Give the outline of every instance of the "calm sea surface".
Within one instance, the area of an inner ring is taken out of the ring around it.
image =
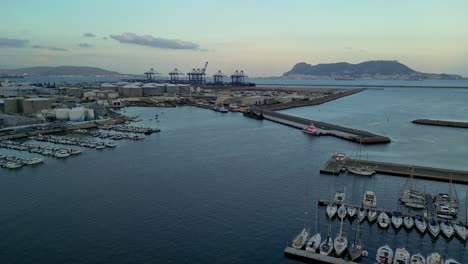
[[[398,205],[397,196],[406,179],[401,177],[378,175],[372,178],[347,175],[336,176],[320,174],[319,169],[334,152],[345,152],[353,156],[358,148],[357,144],[332,137],[311,137],[297,130],[274,123],[246,118],[237,113],[224,114],[193,107],[173,108],[127,108],[125,114],[142,118],[134,125],[160,127],[163,131],[149,136],[143,141],[119,141],[116,149],[95,150],[83,149],[83,154],[63,160],[45,158],[45,164],[14,170],[0,169],[0,263],[298,263],[283,256],[283,248],[305,225],[315,229],[316,199],[328,199],[338,190],[347,189],[346,201],[360,203],[365,190],[375,190],[380,208],[407,211]],[[370,131],[389,136],[392,144],[363,146],[362,154],[374,160],[468,170],[468,131],[463,129],[414,125],[410,121],[417,118],[445,119],[467,121],[468,89],[419,89],[389,88],[382,90],[370,90],[318,106],[290,109],[282,112]],[[370,256],[362,263],[372,263],[378,247],[387,244],[395,248],[404,247],[412,254],[420,252],[425,255],[434,251],[468,264],[466,244],[456,238],[448,240],[441,236],[435,240],[428,235],[402,229],[397,232],[391,227],[386,231],[366,222],[362,226],[362,238]],[[432,194],[448,191],[448,183],[417,180],[417,187]],[[461,204],[460,218],[465,221],[465,197],[468,186],[454,185]],[[319,228],[325,237],[327,230],[325,208],[319,208]],[[343,227],[351,241],[353,236],[352,222],[346,220]],[[32,154],[0,149],[0,153],[28,157]],[[332,236],[339,231],[339,222],[332,221]],[[161,122],[153,120],[157,113]]]

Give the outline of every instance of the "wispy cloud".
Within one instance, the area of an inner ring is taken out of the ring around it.
[[[94,45],[86,43],[79,43],[78,46],[82,48],[90,48],[94,46]]]
[[[90,38],[97,36],[92,33],[85,33],[84,32],[83,37],[92,37]]]
[[[141,45],[146,46],[157,48],[168,49],[176,49],[195,50],[199,50],[200,48],[198,44],[192,42],[174,39],[156,38],[150,35],[140,36],[134,33],[127,32],[120,35],[110,35],[110,38],[114,39],[120,42],[120,43]]]
[[[17,39],[12,39],[8,38],[0,37],[0,48],[22,48],[26,46],[29,42],[29,40]]]
[[[68,51],[67,49],[61,48],[50,46],[34,45],[33,44],[32,48],[37,49],[43,49],[53,51]]]

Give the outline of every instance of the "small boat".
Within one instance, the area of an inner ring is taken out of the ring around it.
[[[348,241],[347,240],[346,236],[344,234],[340,233],[341,234],[338,234],[334,241],[334,246],[335,252],[338,257],[342,255],[345,250],[346,250]]]
[[[359,208],[358,215],[358,219],[360,222],[364,221],[367,215],[367,210],[363,208],[361,208],[360,210]]]
[[[461,264],[461,263],[453,259],[449,259],[445,261],[444,264]]]
[[[342,204],[344,202],[345,198],[345,192],[336,192],[334,200],[335,205],[336,204]]]
[[[297,249],[302,249],[306,243],[309,237],[309,233],[305,227],[293,241],[292,246]]]
[[[442,222],[440,225],[441,230],[442,232],[447,238],[451,238],[454,234],[455,233],[454,228],[449,222]]]
[[[33,158],[27,159],[23,162],[27,165],[33,165],[38,164],[43,162],[43,159],[39,158],[35,158],[37,157]]]
[[[433,237],[437,237],[439,235],[440,231],[440,226],[438,222],[433,219],[432,218],[428,225],[429,231],[429,232]]]
[[[98,144],[100,145],[96,145],[95,148],[95,149],[100,150],[104,149],[105,148],[107,147],[103,144]]]
[[[219,112],[224,113],[228,113],[229,112],[226,108],[222,107],[218,109]]]
[[[443,262],[441,256],[437,253],[433,253],[427,257],[426,263],[429,264],[443,264]]]
[[[371,176],[375,174],[376,173],[375,170],[372,169],[366,166],[351,166],[347,168],[348,172],[352,173],[353,174],[365,176]]]
[[[414,219],[410,216],[405,216],[403,219],[403,223],[405,227],[405,228],[409,230],[409,229],[413,228],[414,224]]]
[[[401,216],[401,213],[395,211],[392,216],[391,221],[393,225],[396,229],[399,229],[402,225],[403,224],[403,220]]]
[[[376,264],[391,264],[393,259],[393,250],[387,245],[386,245],[379,248],[376,255]]]
[[[337,213],[337,214],[340,219],[344,219],[346,217],[347,213],[347,211],[344,205],[342,205],[338,208]]]
[[[333,239],[329,236],[321,243],[319,248],[321,256],[322,255],[326,255],[326,256],[330,255],[333,250]]]
[[[467,229],[462,223],[458,222],[453,225],[453,227],[456,233],[462,240],[466,240],[467,238],[467,233],[468,235]]]
[[[375,207],[376,205],[376,196],[374,192],[370,191],[366,191],[364,195],[363,201],[363,205],[369,207]]]
[[[372,222],[376,220],[377,218],[377,212],[374,210],[370,209],[368,212],[368,218],[370,222]]]
[[[309,126],[306,127],[301,130],[304,133],[315,135],[320,135],[320,133],[316,128],[313,123],[310,123]]]
[[[348,207],[347,206],[347,211],[348,215],[352,218],[356,215],[356,211],[357,211],[355,207],[350,207],[352,206]]]
[[[3,165],[5,168],[14,169],[19,168],[23,166],[23,164],[15,162],[7,161],[9,162],[7,162]]]
[[[352,244],[348,249],[349,254],[351,261],[354,261],[359,259],[363,254],[364,247],[361,239],[360,238],[360,223],[357,222],[356,225],[356,229],[353,243]]]
[[[70,154],[64,151],[56,151],[58,152],[54,153],[54,157],[61,158],[69,157],[70,155]]]
[[[410,260],[410,263],[413,264],[425,264],[426,262],[424,257],[419,253],[414,255],[413,255]]]
[[[424,233],[425,232],[427,228],[427,224],[425,220],[420,216],[416,216],[415,224],[418,230],[422,233]]]
[[[397,248],[395,252],[393,264],[409,264],[410,262],[410,255],[408,251],[406,249],[402,248]]]
[[[103,144],[107,147],[116,147],[117,145],[115,143],[111,142],[106,142]]]
[[[327,205],[326,211],[329,218],[333,218],[337,211],[337,206],[334,204],[331,204]]]
[[[381,212],[378,217],[378,222],[379,226],[383,228],[387,228],[388,227],[390,223],[390,219],[388,215],[384,212]]]
[[[310,252],[314,252],[315,253],[319,247],[321,243],[321,237],[320,233],[317,233],[309,239],[306,245],[306,251]]]

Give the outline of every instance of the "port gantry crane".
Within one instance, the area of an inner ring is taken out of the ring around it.
[[[189,83],[196,84],[203,84],[205,83],[205,79],[206,71],[208,64],[208,62],[207,61],[202,69],[198,68],[197,69],[193,68],[192,72],[191,72],[187,74],[189,77]]]
[[[171,83],[178,83],[179,81],[179,75],[183,75],[185,73],[179,72],[180,71],[176,68],[175,67],[174,71],[170,72],[169,74],[171,79]]]
[[[214,80],[214,84],[217,85],[222,85],[224,84],[223,79],[223,78],[227,76],[223,74],[221,70],[217,70],[219,71],[214,75],[213,74]]]
[[[143,73],[146,75],[146,81],[149,82],[153,82],[155,79],[155,75],[161,74],[157,72],[152,68],[150,68],[147,72]]]
[[[241,86],[245,85],[245,77],[248,77],[244,72],[243,70],[236,70],[233,75],[231,75],[232,82],[232,86]]]

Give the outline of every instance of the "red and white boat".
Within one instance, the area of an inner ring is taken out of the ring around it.
[[[320,133],[317,129],[313,124],[312,122],[311,124],[303,129],[302,128],[302,132],[314,135],[320,135]]]

